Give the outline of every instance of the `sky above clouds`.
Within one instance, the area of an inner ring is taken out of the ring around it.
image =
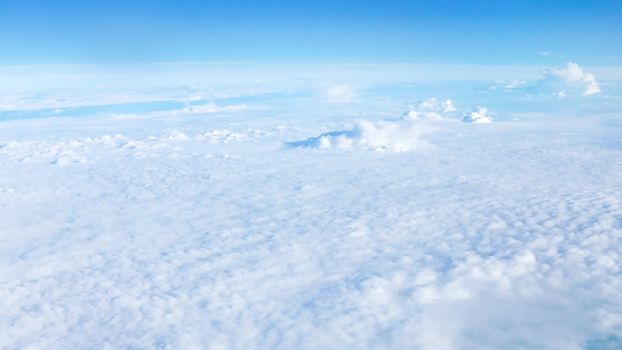
[[[105,0],[90,2],[73,0],[41,1],[0,0],[0,118],[22,118],[25,110],[47,110],[47,114],[57,116],[57,109],[91,106],[152,103],[148,110],[163,108],[162,103],[214,102],[218,99],[246,96],[244,104],[251,103],[260,96],[307,98],[334,108],[375,100],[381,106],[407,105],[430,97],[449,98],[460,104],[467,100],[470,108],[481,104],[500,114],[522,108],[541,110],[540,101],[589,100],[599,106],[619,106],[622,75],[622,48],[615,44],[622,35],[622,1],[440,1],[321,0],[219,1]],[[581,105],[563,103],[562,107],[576,109]]]
[[[253,61],[400,62],[463,64],[553,64],[572,60],[584,65],[618,66],[622,59],[622,48],[614,44],[622,35],[622,3],[618,1],[388,1],[373,0],[353,1],[241,1],[151,1],[139,0],[131,1],[109,0],[90,2],[72,0],[36,1],[0,0],[0,65],[60,63],[64,64],[148,62]]]

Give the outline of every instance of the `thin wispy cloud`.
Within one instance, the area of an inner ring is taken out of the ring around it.
[[[559,58],[564,58],[565,56],[561,54],[552,52],[550,51],[543,50],[538,52],[538,55],[546,57]]]

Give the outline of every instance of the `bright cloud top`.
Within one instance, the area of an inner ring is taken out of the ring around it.
[[[415,105],[411,105],[400,120],[371,121],[365,120],[356,122],[351,129],[333,131],[323,133],[315,137],[311,137],[305,140],[286,143],[291,147],[295,147],[319,149],[357,149],[377,151],[392,151],[397,152],[410,151],[427,147],[428,143],[420,139],[421,135],[429,133],[437,128],[428,122],[438,120],[451,116],[456,109],[450,99],[441,102],[434,98],[429,98]],[[334,102],[348,102],[342,99],[349,96],[351,88],[347,85],[338,85],[327,90],[338,100]]]
[[[430,144],[420,139],[421,135],[428,133],[436,129],[428,124],[416,123],[413,121],[385,121],[375,122],[363,120],[356,122],[351,129],[327,132],[304,140],[287,143],[290,147],[294,147],[318,149],[341,149],[345,150],[356,149],[375,151],[392,151],[396,152],[411,151],[417,149],[426,148]]]
[[[593,74],[585,72],[583,70],[578,64],[570,62],[563,67],[552,70],[544,70],[542,73],[544,77],[543,83],[554,88],[556,96],[564,97],[569,93],[578,93],[583,96],[588,96],[600,93],[601,90]]]
[[[492,117],[488,113],[488,109],[485,107],[476,107],[471,111],[465,114],[463,118],[464,122],[481,124],[486,123],[492,123]]]
[[[569,61],[565,66],[541,71],[541,78],[537,80],[496,80],[494,84],[488,89],[493,90],[501,90],[507,92],[521,92],[530,95],[546,97],[555,97],[559,98],[585,96],[590,96],[602,92],[594,74],[586,72],[577,64]]]
[[[451,114],[457,110],[450,99],[440,102],[435,98],[431,98],[419,103],[417,107],[410,105],[408,111],[404,113],[405,118],[413,120],[416,119],[422,119],[437,120],[442,118],[451,116]]]
[[[456,114],[457,110],[449,98],[441,102],[434,97],[421,102],[415,106],[411,105],[401,118],[397,119],[377,121],[364,120],[358,121],[349,129],[326,132],[314,137],[303,140],[286,143],[288,147],[319,149],[339,149],[346,150],[357,149],[373,151],[382,151],[403,152],[427,148],[432,145],[421,138],[425,135],[443,129],[443,122],[458,121]],[[492,119],[488,114],[487,107],[478,107],[464,116],[463,121],[471,123],[491,123]]]

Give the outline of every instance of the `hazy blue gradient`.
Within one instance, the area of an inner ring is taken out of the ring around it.
[[[374,0],[352,1],[333,0],[307,1],[143,1],[102,0],[98,1],[38,1],[0,0],[0,64],[147,62],[246,61],[358,61],[413,61],[425,63],[528,64],[552,64],[572,60],[590,65],[619,65],[621,61],[622,1],[386,1]]]

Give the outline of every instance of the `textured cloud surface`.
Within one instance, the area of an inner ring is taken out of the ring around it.
[[[424,120],[364,121],[341,133],[328,133],[307,141],[308,147],[355,148],[361,152],[302,150],[281,146],[284,141],[335,128],[334,116],[312,120],[289,115],[276,119],[268,111],[263,119],[226,112],[209,114],[209,118],[186,114],[173,118],[133,120],[91,119],[56,121],[37,120],[3,123],[0,140],[0,301],[0,349],[150,348],[197,349],[518,349],[616,349],[622,344],[622,271],[618,263],[622,254],[622,208],[620,124],[563,122],[497,123],[488,127],[470,127],[456,120]],[[431,124],[439,131],[427,134],[418,128]],[[435,146],[419,152],[422,140]],[[413,152],[369,152],[378,149]]]
[[[549,98],[531,99],[511,94],[480,93],[481,81],[470,83],[379,85],[351,84],[362,87],[355,99],[339,81],[291,83],[281,90],[264,89],[261,82],[215,88],[180,88],[172,102],[166,90],[157,104],[87,107],[83,104],[125,101],[81,94],[78,102],[68,94],[28,98],[0,123],[0,349],[441,349],[621,349],[622,345],[622,187],[621,102],[612,98],[604,107],[599,98],[557,100]],[[572,68],[546,75],[570,96],[569,85],[576,84],[579,97],[591,79]],[[64,108],[48,119],[27,111],[29,107]],[[577,113],[543,113],[537,107],[568,106]],[[509,106],[489,98],[501,95],[519,102]],[[505,84],[503,89],[524,88],[522,80]],[[476,124],[490,120],[491,113],[480,105],[490,106],[496,119],[494,124]],[[324,92],[335,85],[333,102]],[[552,96],[552,86],[537,96]],[[452,98],[424,99],[432,95]]]

